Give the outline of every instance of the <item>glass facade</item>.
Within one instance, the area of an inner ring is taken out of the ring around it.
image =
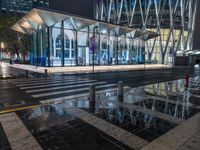
[[[132,38],[132,32],[120,35],[116,35],[115,30],[101,27],[98,24],[86,26],[78,30],[73,29],[73,25],[68,20],[64,20],[59,22],[54,25],[49,27],[45,27],[35,32],[31,36],[31,42],[32,44],[30,54],[30,61],[32,65],[41,66],[88,66],[93,64],[98,65],[106,65],[129,64],[140,64],[144,63],[144,56],[145,48],[144,41],[139,38]],[[95,41],[95,51],[91,51],[90,47],[91,37],[94,37]]]
[[[191,51],[193,47],[193,38],[195,22],[196,12],[197,0],[116,0],[97,0],[96,3],[96,19],[101,20],[112,23],[120,24],[125,26],[130,27],[157,32],[160,36],[145,42],[145,48],[147,55],[145,55],[146,58],[146,62],[153,63],[157,63],[168,64],[170,60],[170,56],[174,54],[178,55],[186,51]]]
[[[149,63],[154,64],[171,64],[175,56],[180,55],[184,55],[188,51],[193,51],[193,37],[195,25],[197,0],[115,0],[95,0],[95,14],[96,20],[91,20],[67,15],[50,10],[36,10],[29,13],[35,17],[25,16],[26,20],[20,21],[13,26],[14,30],[27,34],[32,34],[32,49],[30,55],[31,64],[43,66],[87,66],[92,64],[99,65],[135,64]],[[95,50],[94,52],[90,50],[91,37],[94,36]]]

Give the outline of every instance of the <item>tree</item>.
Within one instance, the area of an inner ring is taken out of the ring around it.
[[[25,55],[29,54],[28,53],[29,47],[29,39],[28,35],[27,35],[20,33],[17,32],[11,29],[12,25],[13,25],[21,18],[18,16],[14,16],[6,14],[0,14],[0,42],[4,42],[5,43],[5,47],[4,52],[10,53],[11,55],[11,59],[14,54],[17,54],[17,59],[21,59],[25,60]],[[19,55],[20,53],[23,54],[23,58],[19,58]]]

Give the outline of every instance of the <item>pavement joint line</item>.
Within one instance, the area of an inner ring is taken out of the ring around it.
[[[46,105],[44,104],[38,104],[40,105],[36,105],[21,107],[12,109],[4,110],[0,111],[0,115],[3,114],[14,112],[22,110],[34,108]]]

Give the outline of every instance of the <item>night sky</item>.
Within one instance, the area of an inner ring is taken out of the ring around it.
[[[74,14],[85,16],[92,18],[94,16],[93,11],[94,4],[92,3],[91,3],[93,0],[50,0],[50,8],[54,9],[58,9],[62,11],[70,12]],[[198,4],[197,9],[196,23],[194,35],[194,42],[193,49],[198,50],[198,49],[200,50],[200,16],[200,0],[197,0]],[[54,2],[56,1],[56,3]],[[80,11],[77,11],[78,10]]]

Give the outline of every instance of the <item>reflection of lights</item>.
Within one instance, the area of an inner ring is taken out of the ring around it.
[[[81,108],[90,108],[90,104],[89,101],[81,100],[79,100],[78,103],[78,107]]]
[[[113,103],[108,103],[108,107],[110,108],[114,106]]]
[[[101,32],[104,34],[108,33],[107,32],[104,28]]]
[[[5,78],[6,78],[6,68],[7,70],[6,66],[8,66],[4,63],[1,63],[2,73],[2,77]]]
[[[110,92],[106,92],[106,95],[107,97],[111,95],[111,93]]]
[[[195,66],[193,67],[198,68],[199,66],[199,64],[195,64]]]
[[[5,46],[3,42],[1,42],[1,48],[3,49]]]

